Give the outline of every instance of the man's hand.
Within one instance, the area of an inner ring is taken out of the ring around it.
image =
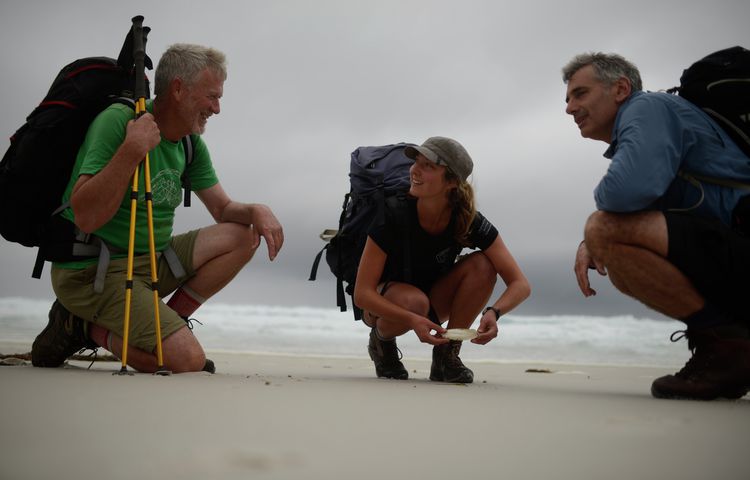
[[[441,345],[449,342],[449,340],[438,336],[438,334],[443,334],[446,330],[441,326],[424,317],[418,317],[418,320],[413,321],[412,328],[413,330],[421,342],[433,345]],[[436,331],[436,334],[431,334],[432,329]]]
[[[284,242],[283,228],[268,206],[256,203],[253,207],[253,217],[252,226],[255,237],[254,242],[254,248],[258,248],[260,241],[260,237],[264,238],[268,247],[269,260],[273,261],[282,247]]]
[[[129,121],[126,128],[126,137],[124,142],[130,150],[136,154],[132,157],[135,164],[140,163],[145,157],[147,153],[157,147],[161,140],[161,134],[152,114],[146,113],[137,119]]]
[[[588,269],[596,269],[599,274],[603,276],[607,275],[605,267],[597,262],[590,254],[584,242],[581,242],[576,253],[574,268],[575,275],[580,289],[585,297],[596,295],[596,291],[591,288],[588,275]]]

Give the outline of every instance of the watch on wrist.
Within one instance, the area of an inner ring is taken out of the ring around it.
[[[485,314],[489,311],[493,311],[494,312],[496,317],[496,321],[499,321],[499,319],[501,315],[501,313],[499,309],[492,306],[488,306],[483,312],[483,314]]]

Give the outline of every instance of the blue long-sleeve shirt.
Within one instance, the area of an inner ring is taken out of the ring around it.
[[[699,214],[716,218],[729,226],[732,211],[740,197],[750,192],[702,182],[704,200],[700,202],[701,190],[676,175],[680,169],[695,174],[750,183],[750,160],[729,137],[724,130],[695,105],[675,95],[636,91],[619,108],[614,125],[612,141],[604,156],[612,160],[608,170],[594,191],[597,209],[612,212],[630,212],[644,210],[692,209]]]

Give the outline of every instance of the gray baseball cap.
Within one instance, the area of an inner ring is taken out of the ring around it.
[[[414,159],[418,153],[422,154],[425,158],[438,165],[445,165],[463,181],[465,181],[471,173],[473,169],[473,161],[468,153],[461,144],[454,140],[446,137],[435,136],[429,138],[420,146],[409,146],[405,148],[404,152],[407,157]]]

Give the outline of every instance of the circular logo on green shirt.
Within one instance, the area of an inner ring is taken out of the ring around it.
[[[154,206],[165,206],[173,209],[179,207],[182,198],[180,172],[173,169],[163,169],[152,180],[152,197]]]

